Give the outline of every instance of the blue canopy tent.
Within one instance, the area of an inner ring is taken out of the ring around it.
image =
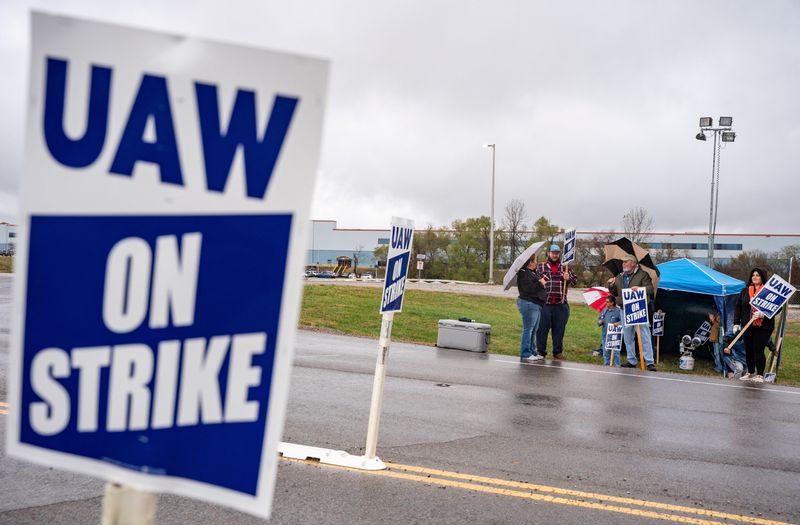
[[[662,274],[655,306],[667,312],[665,328],[673,327],[671,337],[665,337],[668,344],[677,346],[677,341],[684,333],[692,333],[707,317],[713,307],[720,313],[721,324],[726,334],[732,326],[733,313],[738,294],[746,286],[743,281],[736,279],[689,259],[681,258],[657,265]]]

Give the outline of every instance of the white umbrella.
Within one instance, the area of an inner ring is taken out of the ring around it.
[[[512,286],[516,284],[516,278],[519,271],[528,261],[532,257],[542,251],[547,241],[541,241],[531,245],[516,258],[503,278],[503,290],[507,290]]]

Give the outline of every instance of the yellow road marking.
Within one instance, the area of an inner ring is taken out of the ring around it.
[[[710,517],[735,520],[760,525],[791,525],[784,522],[780,522],[747,516],[715,511],[708,509],[701,509],[645,500],[615,496],[533,484],[525,482],[511,481],[468,474],[464,474],[422,467],[386,462],[387,467],[408,471],[448,477],[476,482],[533,490],[537,491],[599,500],[658,509],[688,513]]]
[[[698,525],[719,525],[719,522],[692,517],[606,504],[601,502],[590,502],[562,497],[494,487],[445,479],[429,477],[435,475],[480,482],[546,492],[569,495],[620,503],[628,502],[635,505],[711,516],[710,511],[627,498],[618,498],[600,494],[586,493],[524,483],[462,474],[418,467],[386,463],[391,468],[428,474],[424,476],[388,470],[368,471],[347,467],[324,464],[314,461],[292,459],[283,457],[284,461],[298,462],[320,467],[325,467],[405,480],[420,482],[431,485],[436,485],[557,504],[631,515],[646,518]],[[792,525],[787,523],[724,513],[715,513],[714,517],[723,517],[737,521],[762,525]]]
[[[0,401],[0,407],[8,407],[8,403],[6,402]]]
[[[7,415],[8,413],[8,411],[6,410],[0,409],[0,415]]]

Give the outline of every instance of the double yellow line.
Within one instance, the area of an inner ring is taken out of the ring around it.
[[[640,499],[628,498],[561,488],[446,471],[422,467],[386,462],[387,470],[369,471],[320,463],[315,461],[290,459],[283,457],[283,461],[293,461],[322,467],[354,471],[374,475],[472,491],[575,507],[623,514],[645,518],[697,525],[719,525],[721,521],[714,521],[706,518],[714,518],[734,522],[762,525],[792,525],[784,522],[748,516],[682,506]]]
[[[0,415],[7,415],[8,413],[8,403],[6,402],[0,401]]]

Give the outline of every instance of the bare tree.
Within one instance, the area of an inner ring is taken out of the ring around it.
[[[501,226],[507,237],[507,245],[509,257],[509,264],[523,251],[526,239],[525,229],[528,218],[524,202],[518,199],[513,199],[506,204]]]
[[[355,275],[358,276],[358,265],[364,246],[360,244],[354,248],[353,254],[354,270]]]
[[[638,244],[645,244],[654,230],[654,225],[652,217],[648,213],[646,209],[639,207],[629,210],[622,218],[622,228],[628,238],[632,241]]]

